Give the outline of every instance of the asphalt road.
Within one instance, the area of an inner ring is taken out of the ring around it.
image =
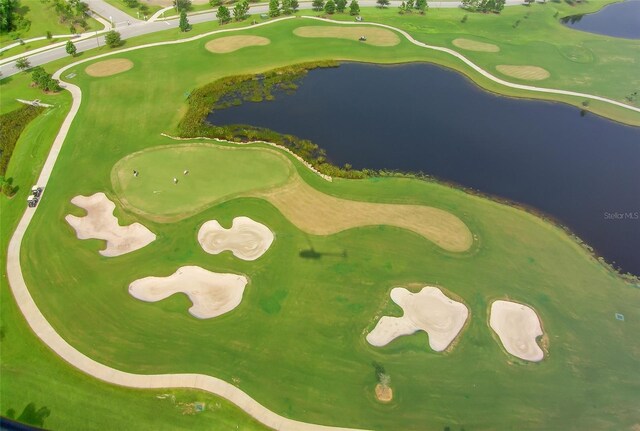
[[[178,19],[150,22],[139,21],[131,17],[100,0],[86,0],[94,10],[107,19],[111,16],[116,29],[121,35],[122,40],[151,33],[173,29],[178,30]],[[27,56],[32,66],[42,65],[67,56],[64,46]],[[104,37],[100,32],[96,32],[96,36],[75,42],[78,53],[92,49],[105,44]],[[214,11],[190,16],[188,21],[193,24],[217,20]],[[15,61],[10,61],[0,66],[1,77],[7,77],[20,72],[15,66]],[[460,6],[460,2],[455,1],[447,2],[429,2],[429,8],[455,8]],[[251,14],[268,13],[268,5],[255,5],[250,8]],[[376,7],[376,0],[359,0],[360,7]],[[523,4],[522,0],[507,0],[505,5],[510,6]],[[311,2],[300,2],[300,9],[311,9]],[[401,2],[397,0],[392,0],[390,8],[396,8]]]

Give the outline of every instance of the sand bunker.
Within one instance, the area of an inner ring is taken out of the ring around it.
[[[254,46],[262,46],[270,44],[270,40],[264,37],[240,35],[238,36],[232,36],[224,37],[207,42],[205,48],[209,51],[215,53],[227,53],[235,51],[245,47]]]
[[[127,59],[111,59],[109,60],[101,61],[93,64],[85,68],[85,72],[89,75],[95,77],[104,77],[113,75],[127,71],[134,67],[134,63]]]
[[[329,235],[349,229],[362,226],[387,225],[398,227],[413,231],[449,251],[459,252],[469,249],[473,241],[472,234],[465,224],[456,216],[443,210],[421,205],[406,205],[360,202],[337,198],[318,191],[299,178],[282,187],[256,195],[269,201],[281,211],[285,217],[303,231],[317,235]]]
[[[550,75],[550,74],[547,70],[537,66],[526,66],[504,65],[499,65],[495,67],[499,72],[505,75],[513,77],[518,79],[535,81],[547,79]]]
[[[543,335],[543,333],[539,319],[537,315],[533,309],[523,304],[501,300],[497,300],[492,304],[490,314],[490,326],[498,335],[505,349],[511,354],[519,358],[529,361],[540,361],[544,358],[544,354],[542,350],[536,342],[536,338]]]
[[[393,317],[385,316],[380,319],[374,330],[369,333],[366,338],[371,345],[379,347],[387,344],[398,337],[412,334],[419,330],[427,332],[429,336],[429,346],[436,351],[443,351],[452,343],[463,327],[469,315],[467,307],[462,303],[454,301],[443,294],[441,290],[435,287],[426,286],[419,292],[415,294],[403,288],[393,288],[390,295],[392,300],[403,309],[404,313],[402,317]]]
[[[453,45],[459,48],[472,51],[485,52],[499,52],[500,48],[496,45],[462,38],[458,38],[452,41]]]
[[[107,198],[104,193],[97,193],[89,197],[77,196],[72,199],[71,203],[87,211],[87,216],[79,217],[69,214],[64,219],[75,229],[78,239],[96,239],[105,240],[107,244],[105,250],[98,251],[101,255],[110,257],[122,255],[144,247],[156,239],[156,235],[140,223],[136,223],[126,226],[120,226],[117,219],[113,214],[116,205]]]
[[[388,386],[383,385],[381,384],[377,384],[375,388],[375,392],[377,400],[381,402],[386,403],[391,402],[393,398],[393,389]]]
[[[185,266],[180,268],[173,274],[167,277],[147,277],[132,282],[129,286],[129,293],[136,298],[148,302],[154,302],[162,300],[176,293],[183,293],[188,296],[193,305],[188,312],[195,317],[201,319],[213,318],[228,312],[237,307],[241,302],[245,286],[248,282],[247,278],[241,275],[224,273],[215,273],[196,266]]]
[[[380,28],[359,26],[355,27],[335,26],[303,26],[295,29],[294,34],[301,37],[316,38],[333,38],[346,39],[358,41],[361,36],[365,36],[367,40],[362,43],[379,46],[394,46],[400,43],[400,39],[397,34],[389,30]]]
[[[236,217],[233,221],[230,229],[225,229],[215,220],[208,221],[202,225],[198,233],[198,240],[202,247],[207,253],[214,254],[218,254],[224,251],[229,250],[238,258],[249,261],[255,260],[264,254],[270,246],[274,239],[274,235],[266,226],[255,221],[247,217]]]

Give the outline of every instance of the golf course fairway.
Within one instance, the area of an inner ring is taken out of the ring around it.
[[[294,36],[297,28],[310,25],[308,19],[293,19],[242,31],[242,35],[266,37],[271,43],[213,56],[206,46],[213,36],[173,46],[158,46],[116,54],[136,65],[123,73],[98,78],[84,72],[92,61],[72,66],[65,74],[77,73],[71,83],[82,90],[82,102],[53,169],[45,193],[22,240],[20,260],[26,285],[40,311],[60,336],[81,353],[111,368],[134,374],[196,373],[216,377],[238,388],[271,411],[294,420],[323,425],[377,430],[546,429],[632,430],[640,424],[640,344],[640,290],[599,261],[563,229],[531,213],[433,181],[391,176],[351,180],[337,178],[327,181],[288,152],[266,143],[212,142],[203,139],[179,144],[161,133],[177,136],[193,90],[227,76],[258,73],[298,63],[331,59],[382,63],[433,61],[443,64],[456,63],[442,53],[426,52],[403,38],[393,47],[360,43],[352,40]],[[166,401],[173,391],[130,391],[94,381],[63,364],[56,366],[71,382],[60,391],[113,391],[113,407],[128,412],[132,428],[172,429],[151,415],[177,421],[176,429],[209,429],[228,424],[262,429],[224,401],[196,391],[174,391],[190,403],[207,399],[205,413],[187,413]],[[423,330],[376,348],[365,340],[382,316],[401,317],[402,309],[390,300],[391,288],[401,287],[414,294],[429,285],[468,307],[468,317],[450,350],[433,351]],[[167,277],[190,265],[220,274],[242,274],[248,282],[238,306],[213,318],[195,319],[187,310],[193,305],[183,293],[155,302],[144,302],[128,294],[132,282],[149,277]],[[141,222],[157,238],[143,248],[118,256],[102,257],[103,240],[80,240],[65,220],[66,214],[85,215],[70,200],[103,192],[116,206],[114,215],[122,227]],[[535,341],[545,353],[541,362],[525,361],[509,354],[489,325],[490,305],[498,299],[530,305],[542,322],[544,335]],[[237,258],[231,253],[209,254],[198,244],[198,230],[211,219],[228,228],[236,217],[246,217],[268,227],[276,237],[266,253],[253,262]],[[404,218],[384,214],[383,222],[359,223],[370,208],[367,204],[426,211],[429,229],[411,228]],[[46,427],[80,429],[88,412],[79,411],[48,419]],[[3,365],[3,379],[18,382],[23,377],[18,365],[33,355],[25,349],[10,354],[11,367]],[[21,394],[18,385],[2,387],[17,407],[34,401],[34,390]],[[15,309],[9,309],[16,323],[7,324],[7,336],[33,337]],[[388,377],[394,399],[384,404],[375,398],[381,373]],[[516,63],[487,59],[515,48],[504,43],[498,52],[476,52],[485,62]],[[316,202],[316,209],[294,212],[296,202]],[[36,344],[33,362],[51,352]],[[555,86],[561,79],[552,72],[548,80]],[[292,189],[304,191],[304,200],[291,193]],[[439,11],[458,18],[461,11]],[[95,418],[90,427],[99,428],[101,421]],[[144,413],[136,415],[137,399]]]

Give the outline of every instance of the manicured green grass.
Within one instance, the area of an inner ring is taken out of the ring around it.
[[[92,78],[80,73],[75,81],[83,88],[83,102],[25,242],[23,260],[26,279],[41,310],[66,340],[96,360],[132,372],[201,372],[232,381],[275,412],[300,420],[379,429],[510,429],[516,424],[518,429],[625,429],[638,422],[639,353],[637,340],[640,292],[600,265],[562,231],[527,213],[432,183],[404,179],[340,180],[329,183],[319,179],[290,157],[305,180],[325,193],[351,199],[432,205],[460,216],[478,238],[478,246],[466,254],[447,253],[414,234],[385,226],[356,229],[327,237],[308,236],[296,229],[275,208],[260,199],[234,199],[176,223],[155,223],[117,209],[121,224],[140,220],[159,236],[153,244],[137,252],[111,259],[98,255],[99,241],[79,241],[62,217],[78,210],[68,202],[75,195],[105,191],[113,196],[109,178],[114,164],[133,152],[174,142],[158,134],[173,131],[184,110],[185,93],[220,76],[266,70],[289,63],[335,58],[385,62],[424,58],[421,51],[405,42],[388,50],[347,41],[314,41],[290,36],[294,27],[309,22],[296,20],[246,32],[271,38],[269,48],[253,47],[220,56],[205,51],[206,38],[189,44],[121,54],[135,63],[133,70],[106,78]],[[450,354],[429,352],[425,334],[406,337],[380,350],[366,344],[364,334],[382,313],[400,313],[387,299],[390,288],[414,283],[436,284],[462,297],[471,309],[471,322]],[[252,280],[239,307],[221,318],[200,321],[187,314],[188,300],[179,296],[157,303],[145,303],[128,296],[127,285],[136,278],[167,275],[189,263],[214,271],[244,273]],[[538,311],[550,339],[548,359],[539,364],[526,364],[506,355],[487,326],[487,308],[493,299],[507,297],[527,303]],[[242,262],[228,254],[209,256],[196,244],[196,231],[205,220],[216,219],[227,225],[238,215],[247,215],[276,231],[276,240],[266,256],[255,262]],[[376,381],[372,360],[382,363],[391,377],[396,399],[391,405],[379,405],[372,396]],[[319,260],[305,259],[299,253],[312,247],[323,255]],[[140,429],[148,426],[145,418],[135,417]],[[614,312],[624,313],[626,322],[615,321]]]
[[[29,28],[25,30],[17,30],[12,32],[0,34],[0,46],[4,46],[13,43],[16,38],[27,39],[41,36],[45,36],[48,30],[53,34],[70,34],[69,24],[61,23],[51,3],[38,0],[20,1],[20,9],[23,16],[31,22]],[[92,18],[85,17],[89,27],[87,31],[102,29],[102,25]],[[78,27],[78,32],[84,31]]]
[[[189,144],[157,147],[134,154],[123,159],[116,164],[111,174],[112,181],[117,192],[126,199],[128,205],[145,214],[163,216],[164,219],[181,219],[196,213],[218,201],[228,200],[238,195],[258,190],[264,190],[284,184],[292,174],[292,169],[286,158],[276,151]],[[140,173],[137,177],[132,174],[134,170]],[[174,177],[179,183],[174,183]]]
[[[0,59],[4,58],[8,58],[21,53],[26,53],[29,51],[69,40],[65,38],[56,38],[51,40],[45,39],[36,41],[28,42],[23,45],[20,45],[1,52],[0,55]]]

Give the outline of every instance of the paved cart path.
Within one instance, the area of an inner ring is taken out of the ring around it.
[[[348,430],[347,428],[332,427],[301,422],[283,417],[269,410],[238,388],[220,379],[200,374],[170,374],[148,375],[127,373],[97,362],[82,353],[68,343],[60,336],[46,319],[31,296],[24,279],[20,263],[21,245],[26,231],[38,207],[27,208],[10,242],[7,255],[7,273],[10,286],[17,303],[32,330],[52,350],[71,365],[92,376],[109,383],[134,388],[189,388],[205,390],[220,396],[230,401],[260,422],[276,430],[299,431]],[[499,84],[514,88],[546,93],[575,96],[599,100],[639,112],[640,108],[636,108],[602,97],[568,91],[536,87],[511,83],[495,77],[472,62],[462,55],[451,49],[427,45],[414,39],[406,32],[387,25],[372,23],[341,22],[313,17],[305,17],[304,19],[320,20],[342,25],[366,25],[382,27],[398,32],[414,44],[425,48],[445,52],[456,57],[484,76]],[[73,100],[71,108],[62,125],[55,139],[40,175],[37,184],[44,187],[43,199],[46,195],[46,186],[70,127],[79,109],[82,99],[82,93],[79,87],[72,84],[63,82],[64,88],[71,93]],[[81,60],[60,69],[53,75],[58,80],[66,70],[80,64],[125,52],[151,47],[185,43],[215,34],[242,31],[247,28],[219,30],[178,41],[160,42],[126,49]],[[298,19],[294,17],[287,17],[254,25],[251,29],[289,19]]]

